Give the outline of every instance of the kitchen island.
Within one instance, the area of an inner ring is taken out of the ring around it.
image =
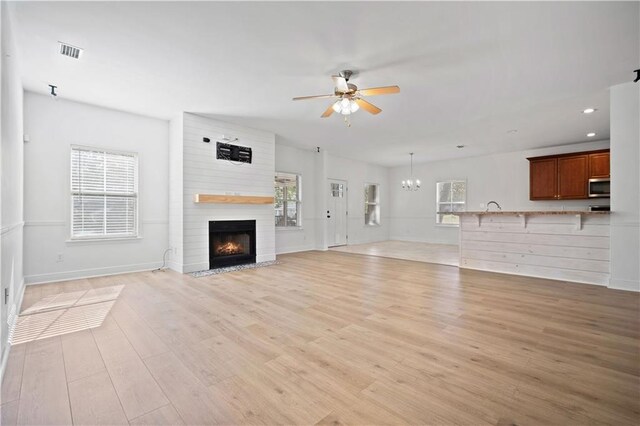
[[[476,212],[456,212],[460,219],[460,267],[465,268],[600,285],[608,286],[610,273],[610,261],[609,246],[610,242],[609,217],[610,212],[568,211],[480,211]]]

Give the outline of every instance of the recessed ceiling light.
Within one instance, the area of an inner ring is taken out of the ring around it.
[[[587,108],[583,110],[582,113],[586,114],[590,114],[598,110],[594,108]]]
[[[510,129],[512,130],[508,130],[507,133],[509,134],[513,134],[518,132],[518,130],[516,129]]]
[[[586,136],[588,137],[592,137],[596,136],[596,133],[592,132],[589,133],[588,132]]]

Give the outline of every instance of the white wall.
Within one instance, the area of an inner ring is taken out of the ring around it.
[[[337,157],[329,154],[327,160],[326,171],[328,179],[337,179],[346,180],[348,184],[348,221],[347,226],[348,244],[359,244],[385,240],[389,239],[390,221],[390,200],[389,172],[388,168],[359,161]],[[367,226],[364,222],[364,183],[372,183],[379,184],[381,212],[381,222],[379,226]],[[324,194],[327,194],[329,190],[328,183],[325,183]]]
[[[467,211],[484,210],[480,205],[491,200],[497,201],[504,210],[554,210],[571,209],[586,210],[589,204],[608,204],[607,199],[591,200],[529,201],[529,163],[527,157],[593,150],[609,147],[609,141],[598,141],[588,143],[568,145],[534,150],[511,152],[478,157],[465,158],[414,165],[414,177],[422,181],[422,189],[416,192],[405,192],[400,187],[400,182],[409,175],[409,165],[390,169],[391,201],[391,220],[390,239],[397,240],[422,241],[431,243],[458,244],[459,234],[457,227],[436,225],[436,183],[443,180],[460,179],[467,181]]]
[[[7,342],[9,325],[14,319],[19,310],[24,287],[23,274],[23,110],[23,92],[18,65],[18,53],[12,31],[9,13],[6,1],[0,4],[1,40],[1,49],[0,128],[1,141],[0,148],[0,225],[0,251],[1,255],[0,274],[2,292],[0,294],[1,321],[0,346],[0,381],[8,352]],[[4,304],[4,289],[9,289],[9,298],[7,304]]]
[[[640,83],[627,83],[610,88],[611,107],[610,112],[611,140],[611,206],[612,210],[611,221],[611,274],[610,287],[628,290],[640,291],[640,131]]]
[[[170,121],[169,130],[169,236],[169,245],[172,249],[169,258],[169,267],[179,272],[183,272],[183,219],[184,215],[183,196],[183,114],[181,113],[176,117]]]
[[[318,172],[316,168],[316,158],[319,154],[315,151],[310,149],[302,149],[283,145],[276,143],[275,152],[275,166],[276,172],[287,172],[301,175],[302,183],[301,193],[302,197],[302,228],[294,228],[276,227],[276,254],[310,250],[319,248],[316,236],[318,228],[322,225],[322,211],[318,206],[316,191]]]
[[[184,113],[183,152],[183,200],[184,204],[183,239],[183,271],[188,272],[209,269],[208,222],[212,220],[256,220],[256,262],[275,260],[275,226],[273,205],[223,204],[194,204],[194,195],[198,193],[267,196],[274,196],[275,150],[275,134],[215,120],[194,114]],[[251,147],[253,156],[252,164],[235,164],[222,160],[216,160],[216,140],[220,140],[222,135],[240,138],[235,144]],[[203,142],[203,136],[211,139],[210,143]]]
[[[165,121],[50,97],[27,92],[24,105],[25,133],[30,136],[30,142],[25,145],[25,273],[27,283],[36,283],[123,272],[152,269],[161,266],[163,252],[168,246],[168,187],[169,165],[168,154],[169,122]],[[70,231],[70,145],[83,145],[137,152],[139,160],[139,239],[111,241],[69,241]]]

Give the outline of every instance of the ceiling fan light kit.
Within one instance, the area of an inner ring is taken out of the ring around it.
[[[349,115],[355,112],[359,109],[359,105],[352,99],[343,98],[337,101],[332,105],[332,109],[337,113],[344,115]]]
[[[350,70],[343,70],[337,75],[332,77],[334,84],[334,94],[330,95],[306,96],[293,98],[294,101],[299,100],[327,98],[339,98],[329,106],[320,117],[325,118],[330,116],[335,112],[344,116],[345,122],[350,128],[350,122],[348,116],[356,112],[361,108],[374,115],[381,113],[381,109],[363,99],[362,96],[372,96],[399,93],[400,89],[398,86],[388,86],[365,89],[358,89],[356,85],[348,82],[354,71]]]

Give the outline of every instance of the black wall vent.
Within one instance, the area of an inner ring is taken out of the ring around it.
[[[220,142],[217,142],[217,159],[233,161],[244,163],[252,163],[252,149],[248,147],[238,146]]]

